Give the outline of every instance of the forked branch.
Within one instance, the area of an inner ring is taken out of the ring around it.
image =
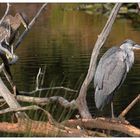
[[[101,48],[104,44],[111,30],[113,24],[117,16],[117,12],[118,13],[120,8],[122,4],[123,3],[116,3],[106,23],[106,24],[101,33],[98,37],[97,41],[96,42],[93,50],[92,53],[90,61],[90,63],[89,67],[88,72],[84,81],[81,87],[79,95],[77,99],[78,107],[80,113],[82,118],[89,119],[93,118],[92,117],[88,109],[86,101],[86,96],[88,87],[94,76],[96,65],[97,58],[99,54],[99,52]]]

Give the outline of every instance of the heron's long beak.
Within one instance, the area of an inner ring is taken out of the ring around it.
[[[137,50],[140,49],[140,45],[137,44],[133,46],[133,49]]]

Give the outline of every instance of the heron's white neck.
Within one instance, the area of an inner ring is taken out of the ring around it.
[[[124,44],[120,46],[120,47],[124,53],[125,57],[125,61],[127,66],[127,73],[129,71],[132,66],[134,62],[134,53],[132,48],[134,48],[129,44],[130,45]]]

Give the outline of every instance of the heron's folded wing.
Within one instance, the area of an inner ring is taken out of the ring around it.
[[[97,87],[97,85],[99,90],[103,90],[104,94],[109,94],[115,90],[122,82],[122,80],[124,80],[126,73],[126,66],[125,59],[123,59],[123,52],[118,49],[117,51],[116,48],[112,50],[110,50],[110,52],[105,53],[103,57],[101,59],[98,65],[95,75],[94,82],[94,86]],[[112,54],[111,51],[114,51]]]

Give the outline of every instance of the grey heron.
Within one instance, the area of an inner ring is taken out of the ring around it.
[[[94,80],[95,96],[95,104],[98,109],[102,110],[105,105],[111,102],[111,108],[112,118],[114,118],[113,103],[113,98],[116,93],[116,92],[120,87],[124,81],[128,72],[129,72],[134,62],[134,54],[133,50],[136,49],[140,49],[140,45],[137,44],[133,41],[129,39],[127,39],[119,46],[121,47],[113,47],[111,48],[107,51],[105,53],[101,58],[96,69],[95,74]]]

